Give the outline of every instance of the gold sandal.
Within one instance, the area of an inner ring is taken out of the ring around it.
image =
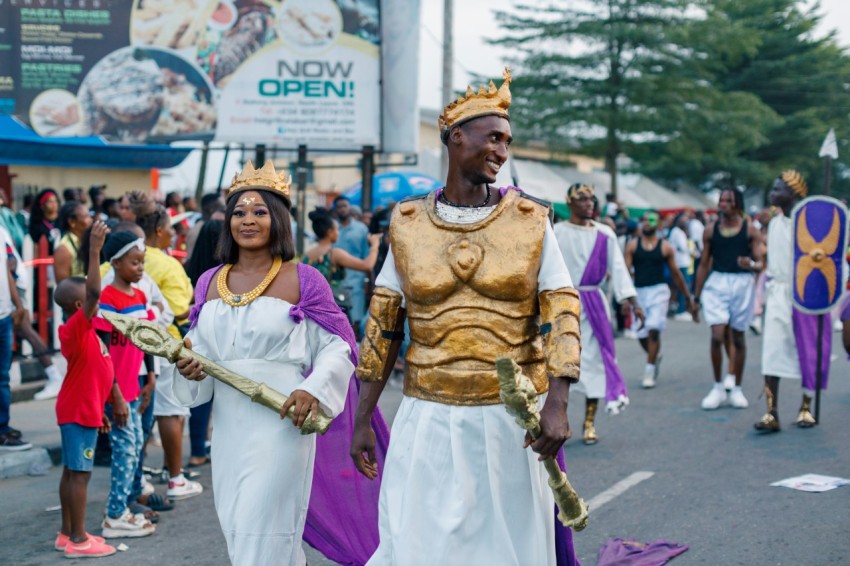
[[[754,424],[754,428],[759,432],[768,433],[777,432],[781,431],[778,419],[772,413],[766,413],[761,419],[761,420]]]

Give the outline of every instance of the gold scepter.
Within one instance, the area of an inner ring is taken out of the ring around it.
[[[535,439],[541,434],[537,392],[531,381],[523,374],[520,366],[512,359],[504,357],[495,360],[500,389],[500,397],[508,413],[516,418],[516,422]],[[588,516],[588,507],[576,492],[554,458],[548,458],[542,462],[549,475],[548,483],[553,492],[555,500],[559,508],[558,519],[566,527],[581,531],[587,526]]]
[[[205,373],[230,386],[249,397],[252,401],[265,406],[279,413],[287,400],[288,396],[273,389],[263,383],[259,383],[235,373],[185,347],[181,341],[173,337],[160,325],[123,314],[101,311],[102,316],[143,352],[164,358],[173,363],[180,359],[190,357],[199,361]],[[331,418],[320,411],[314,415],[309,413],[300,430],[302,435],[314,433],[324,434],[332,423]],[[286,415],[294,421],[294,406]]]

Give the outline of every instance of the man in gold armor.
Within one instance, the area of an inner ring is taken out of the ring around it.
[[[490,187],[507,158],[512,136],[508,117],[510,73],[506,71],[503,86],[471,90],[447,107],[440,118],[441,134],[450,156],[446,187],[402,202],[394,210],[389,230],[390,248],[372,302],[356,375],[363,381],[351,452],[359,471],[374,479],[379,463],[384,465],[380,502],[380,545],[369,564],[553,564],[575,562],[570,533],[554,523],[554,503],[540,459],[556,457],[568,435],[567,404],[570,385],[578,380],[580,363],[579,300],[562,258],[544,205],[514,188]],[[525,435],[500,404],[495,359],[513,357],[533,383],[544,402],[541,411],[541,434],[535,441]],[[398,354],[405,317],[409,326],[411,343],[407,352],[403,400],[395,419],[386,463],[376,462],[374,436],[369,421]]]

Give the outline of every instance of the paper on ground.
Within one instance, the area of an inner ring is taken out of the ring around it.
[[[850,485],[850,479],[846,479],[835,477],[816,474],[805,474],[803,475],[785,479],[770,484],[770,486],[775,486],[786,487],[802,491],[811,492],[822,492],[831,490],[846,485]]]

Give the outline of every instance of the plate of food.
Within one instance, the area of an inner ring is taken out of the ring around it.
[[[83,80],[77,96],[82,110],[82,135],[101,135],[123,141],[138,142],[153,137],[160,139],[211,139],[214,135],[216,120],[212,86],[203,72],[195,65],[171,50],[153,47],[136,47],[130,46],[114,51],[96,63]]]
[[[283,41],[301,51],[310,53],[322,51],[335,43],[342,32],[343,21],[341,12],[336,2],[332,0],[285,0],[278,11],[278,27],[280,36]]]
[[[81,108],[76,96],[72,93],[63,89],[50,89],[40,93],[32,102],[29,113],[29,122],[31,126],[39,135],[47,137],[70,137],[78,135],[80,128]]]

